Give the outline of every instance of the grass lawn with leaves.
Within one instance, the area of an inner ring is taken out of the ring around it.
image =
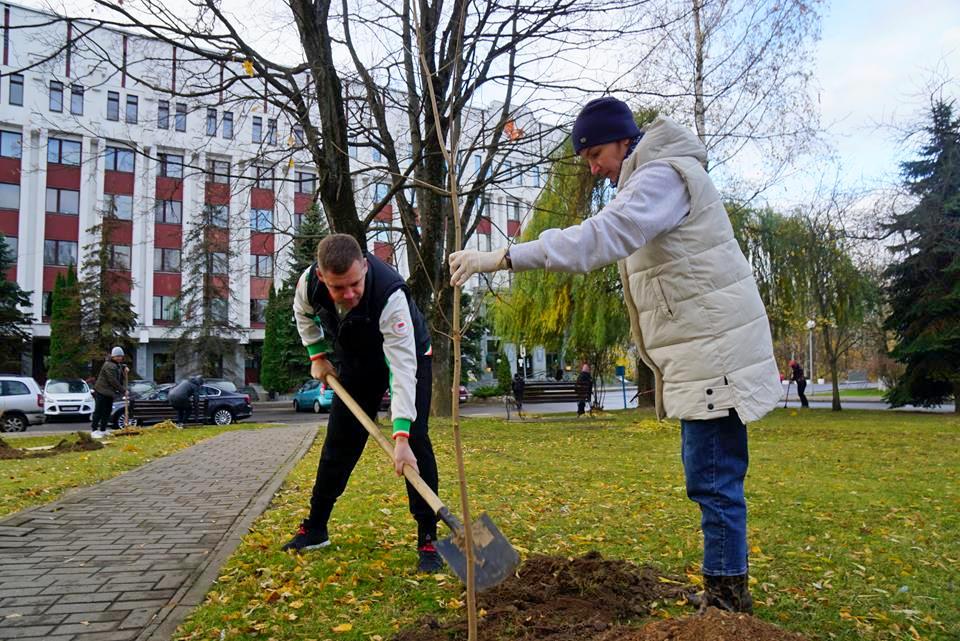
[[[841,389],[839,392],[841,399],[848,398],[848,399],[871,398],[882,398],[884,393],[876,388],[867,388],[863,389]],[[832,398],[832,391],[827,391],[814,394],[807,394],[808,397],[820,399],[825,398],[827,399]],[[795,401],[796,396],[796,388],[790,390]]]
[[[0,517],[28,508],[45,504],[60,498],[67,490],[92,485],[116,476],[150,461],[173,453],[226,431],[241,429],[257,429],[264,425],[251,423],[240,423],[225,427],[207,426],[182,430],[145,428],[140,435],[116,437],[105,440],[106,446],[101,450],[63,454],[55,457],[0,461]],[[53,445],[64,439],[77,441],[77,433],[63,433],[55,435],[7,438],[10,447],[25,448]]]
[[[956,639],[960,618],[960,419],[952,416],[859,411],[781,410],[750,426],[751,465],[747,481],[752,588],[759,617],[818,640]],[[595,549],[608,558],[618,558],[698,579],[701,545],[698,508],[686,498],[679,454],[679,424],[654,421],[648,412],[632,410],[580,421],[554,417],[527,424],[484,418],[462,420],[472,511],[486,511],[522,554],[576,556]],[[464,616],[462,586],[452,574],[415,574],[415,530],[401,482],[389,473],[386,459],[371,442],[332,515],[330,547],[299,556],[278,550],[306,514],[323,431],[223,570],[212,590],[175,635],[176,639],[384,639],[424,616]],[[441,471],[441,496],[456,513],[460,513],[450,424],[434,420],[431,432]],[[660,607],[658,616],[679,616],[690,611],[671,602]]]

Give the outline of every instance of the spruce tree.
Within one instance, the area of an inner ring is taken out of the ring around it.
[[[113,347],[120,345],[129,356],[137,344],[131,335],[136,326],[137,318],[127,292],[132,291],[132,281],[129,275],[130,265],[119,264],[119,256],[111,260],[112,250],[111,240],[118,225],[114,212],[108,212],[101,222],[88,230],[95,240],[85,247],[86,258],[82,267],[79,289],[81,314],[82,334],[88,349],[88,359],[92,364],[92,369],[95,374]]]
[[[58,273],[52,295],[50,350],[47,372],[47,378],[81,378],[86,374],[85,369],[88,364],[87,351],[81,333],[81,312],[78,283],[74,266],[70,264],[65,275]]]
[[[309,362],[294,321],[292,306],[297,283],[304,270],[314,262],[317,244],[328,233],[318,207],[314,205],[304,214],[302,222],[295,235],[288,272],[281,289],[271,292],[266,312],[266,323],[261,365],[260,382],[269,392],[286,392],[294,389],[310,376]]]
[[[931,106],[929,123],[922,129],[925,138],[917,159],[900,163],[906,189],[915,199],[915,205],[906,212],[896,214],[885,227],[902,241],[890,248],[897,258],[884,272],[888,282],[886,292],[890,310],[884,326],[894,333],[897,342],[890,355],[905,365],[905,371],[888,393],[887,398],[894,405],[913,404],[927,406],[943,404],[952,396],[960,413],[960,118],[955,117],[953,101],[938,100]]]
[[[12,253],[0,233],[0,371],[19,372],[21,368],[21,358],[24,350],[30,340],[31,335],[27,329],[32,322],[29,314],[24,313],[23,309],[31,306],[29,293],[22,290],[16,281],[7,280],[6,271],[16,264]]]

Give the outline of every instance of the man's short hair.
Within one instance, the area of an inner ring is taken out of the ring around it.
[[[338,233],[327,236],[318,244],[316,258],[321,271],[331,272],[338,275],[346,273],[352,266],[354,262],[363,260],[363,253],[356,239],[352,236]]]

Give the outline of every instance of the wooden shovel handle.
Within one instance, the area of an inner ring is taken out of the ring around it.
[[[335,375],[331,374],[326,377],[326,383],[333,388],[336,394],[346,405],[354,415],[390,458],[393,462],[394,450],[393,445],[382,432],[378,426],[366,413],[345,389]],[[445,510],[445,505],[413,468],[409,465],[404,465],[403,472],[405,477],[417,491],[427,502],[437,515]]]

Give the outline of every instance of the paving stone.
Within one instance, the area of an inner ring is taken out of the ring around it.
[[[89,488],[81,489],[47,506],[0,518],[0,618],[0,640],[45,638],[49,641],[129,641],[163,628],[168,636],[186,609],[174,607],[185,593],[209,586],[226,552],[249,525],[252,506],[263,509],[286,469],[309,447],[316,426],[296,427],[228,432]]]

